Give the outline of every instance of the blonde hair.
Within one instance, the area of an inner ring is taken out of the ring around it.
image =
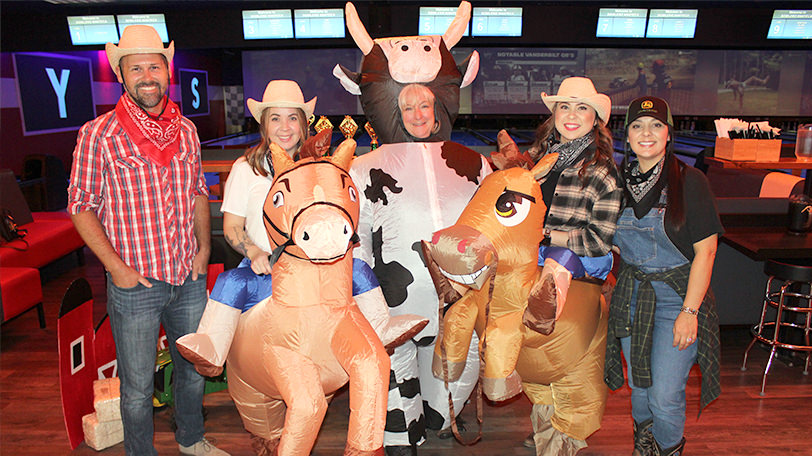
[[[268,161],[270,142],[267,133],[267,124],[270,113],[270,107],[264,109],[261,116],[260,131],[261,140],[258,144],[247,149],[244,154],[245,159],[256,175],[267,177],[268,173],[265,165]],[[309,137],[309,124],[304,112],[301,108],[295,108],[298,115],[301,132],[300,142],[297,146],[297,154],[302,145]]]
[[[422,84],[412,83],[413,84],[406,85],[400,92],[397,99],[398,109],[402,112],[407,96],[413,93],[415,96],[424,95],[428,101],[430,101],[432,105],[432,109],[434,113],[435,121],[434,125],[431,131],[431,134],[436,134],[440,129],[440,124],[436,114],[436,98],[433,92],[429,88]]]

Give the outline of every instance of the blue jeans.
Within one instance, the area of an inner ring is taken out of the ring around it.
[[[652,384],[649,388],[636,387],[633,383],[631,366],[628,366],[628,383],[631,389],[632,416],[636,422],[640,423],[649,419],[653,419],[652,433],[662,448],[669,448],[678,444],[682,439],[686,415],[686,405],[685,390],[690,370],[695,361],[697,352],[697,344],[692,344],[680,352],[677,347],[673,347],[673,325],[683,301],[665,282],[652,282],[657,298],[657,303],[652,340],[651,362]],[[620,339],[625,360],[630,360],[630,337]],[[632,300],[631,314],[633,319],[634,315],[637,290],[635,290]]]
[[[204,432],[202,409],[204,378],[195,371],[194,366],[178,354],[175,344],[176,339],[182,335],[196,331],[206,303],[206,276],[201,274],[195,282],[189,276],[181,286],[175,286],[153,279],[147,279],[154,285],[149,289],[140,284],[130,288],[120,288],[114,285],[108,273],[107,282],[108,301],[107,307],[116,347],[118,370],[121,383],[121,411],[124,429],[124,444],[126,455],[157,455],[153,442],[153,397],[156,350],[160,324],[165,329],[174,366],[174,391],[176,431],[175,438],[181,445],[188,446],[200,441]]]

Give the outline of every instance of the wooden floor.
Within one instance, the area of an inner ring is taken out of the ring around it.
[[[746,328],[726,327],[722,329],[722,396],[697,418],[699,389],[699,377],[693,372],[689,381],[686,455],[812,455],[812,376],[803,376],[801,366],[789,366],[786,359],[775,363],[768,380],[766,397],[759,397],[761,374],[767,355],[767,350],[754,348],[748,364],[752,367],[744,372],[739,369],[744,349],[749,340]],[[0,331],[0,455],[90,455],[98,453],[83,443],[71,453],[64,427],[59,389],[56,329],[56,317],[61,296],[73,279],[84,276],[90,280],[96,300],[95,316],[97,320],[103,315],[105,298],[102,267],[88,250],[86,266],[75,267],[75,260],[68,259],[45,270],[46,282],[44,286],[47,329],[38,329],[36,311],[31,311],[3,325]],[[534,451],[520,446],[530,429],[528,400],[522,396],[502,405],[487,404],[484,411],[485,429],[482,441],[469,448],[450,440],[439,440],[433,434],[418,452],[421,456],[444,455],[513,455],[532,456]],[[626,455],[631,453],[631,424],[628,387],[610,395],[601,429],[588,439],[589,447],[581,451],[580,455]],[[248,436],[226,391],[206,396],[208,437],[215,439],[218,446],[234,455],[251,455]],[[348,394],[343,390],[333,401],[312,455],[340,455],[345,441],[348,409]],[[170,429],[168,410],[155,412],[155,444],[161,454],[177,455],[177,447]],[[107,455],[124,455],[122,444],[103,451]],[[473,406],[469,404],[462,413],[468,423],[473,423]]]

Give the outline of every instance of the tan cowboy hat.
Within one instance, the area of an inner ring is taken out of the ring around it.
[[[134,54],[160,54],[165,56],[168,65],[172,60],[174,53],[174,41],[170,42],[167,48],[164,48],[162,41],[158,33],[153,27],[146,25],[130,25],[125,28],[120,39],[118,46],[108,42],[105,47],[109,63],[114,72],[119,75],[119,62],[122,57]]]
[[[597,92],[591,80],[583,77],[570,77],[563,80],[556,95],[548,95],[542,91],[541,99],[552,113],[555,102],[567,102],[584,103],[594,108],[598,117],[606,123],[611,112],[611,100],[607,95]]]
[[[272,80],[267,85],[261,102],[249,98],[247,102],[248,107],[251,113],[257,122],[261,124],[261,117],[264,110],[269,107],[290,108],[299,108],[303,110],[307,121],[313,114],[317,98],[316,96],[306,103],[299,85],[295,81],[285,80]]]

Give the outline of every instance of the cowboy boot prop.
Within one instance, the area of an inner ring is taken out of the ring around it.
[[[213,300],[209,299],[196,332],[185,335],[177,339],[176,344],[179,353],[186,359],[194,364],[197,372],[204,376],[211,377],[217,376],[222,372],[224,363],[229,352],[235,331],[241,314],[241,310]]]

